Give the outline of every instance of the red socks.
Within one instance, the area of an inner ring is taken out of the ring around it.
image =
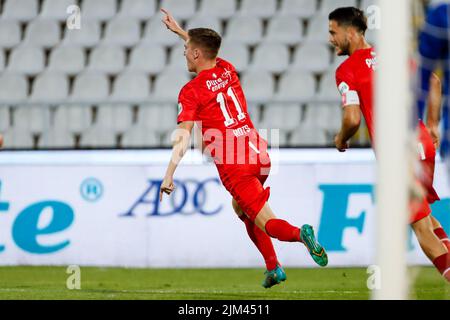
[[[283,220],[279,219],[271,219],[265,224],[265,229],[268,235],[281,241],[290,242],[301,242],[300,237],[300,229],[291,225],[287,222]]]
[[[434,230],[434,232],[439,239],[445,244],[449,252],[450,252],[450,240],[443,228],[438,228]]]
[[[433,263],[443,277],[449,282],[450,282],[450,253],[446,253],[436,258],[433,262]]]
[[[277,266],[277,264],[280,265],[277,259],[276,253],[275,251],[270,237],[263,231],[244,214],[239,218],[244,222],[246,226],[247,232],[250,238],[258,249],[262,255],[265,261],[266,267],[268,271],[274,270]]]

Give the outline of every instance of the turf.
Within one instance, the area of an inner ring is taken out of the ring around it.
[[[65,267],[20,267],[0,267],[0,299],[45,299],[49,300],[60,299],[81,299],[85,300],[96,299],[127,299],[136,300],[140,299],[163,300],[213,300],[217,299],[236,300],[264,300],[335,299],[355,300],[368,299],[371,292],[366,288],[367,270],[360,268],[350,268],[302,269],[286,268],[287,281],[270,289],[263,289],[260,284],[263,278],[263,269],[138,269],[81,267],[81,290],[69,290],[66,286],[68,275]],[[438,273],[432,268],[421,267],[409,270],[415,280],[410,296],[414,299],[450,299],[450,286],[444,282]]]

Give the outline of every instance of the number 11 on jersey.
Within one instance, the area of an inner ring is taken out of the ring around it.
[[[225,119],[224,124],[226,127],[230,127],[236,123],[236,120],[230,115],[230,111],[228,107],[226,102],[225,95],[222,93],[218,93],[216,100],[219,104],[221,110],[223,114]],[[235,106],[238,113],[237,117],[239,121],[240,121],[246,118],[245,113],[243,113],[242,109],[236,96],[232,88],[230,86],[227,91],[227,95],[232,99],[233,103]]]

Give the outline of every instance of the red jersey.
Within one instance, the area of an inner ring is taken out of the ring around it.
[[[201,72],[192,80],[184,86],[180,92],[178,102],[178,123],[185,121],[195,121],[201,126],[204,146],[209,154],[213,157],[216,164],[248,164],[252,155],[249,149],[253,149],[253,154],[258,154],[267,147],[265,141],[260,138],[248,114],[246,100],[236,71],[233,65],[217,57],[216,67]]]
[[[351,105],[359,105],[366,122],[372,142],[374,137],[374,116],[373,112],[374,108],[373,94],[374,74],[374,70],[376,70],[377,64],[376,54],[373,48],[357,50],[346,60],[342,63],[336,71],[336,83],[342,98],[343,107]]]

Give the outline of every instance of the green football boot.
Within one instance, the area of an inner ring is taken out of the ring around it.
[[[271,288],[271,287],[280,283],[286,280],[286,274],[282,268],[281,266],[277,265],[277,266],[274,270],[268,271],[268,269],[265,273],[266,277],[262,284],[263,288]]]
[[[327,254],[325,250],[316,240],[314,233],[313,227],[306,224],[301,227],[301,234],[300,236],[303,243],[305,245],[314,261],[320,266],[325,267],[328,263],[328,259]]]

